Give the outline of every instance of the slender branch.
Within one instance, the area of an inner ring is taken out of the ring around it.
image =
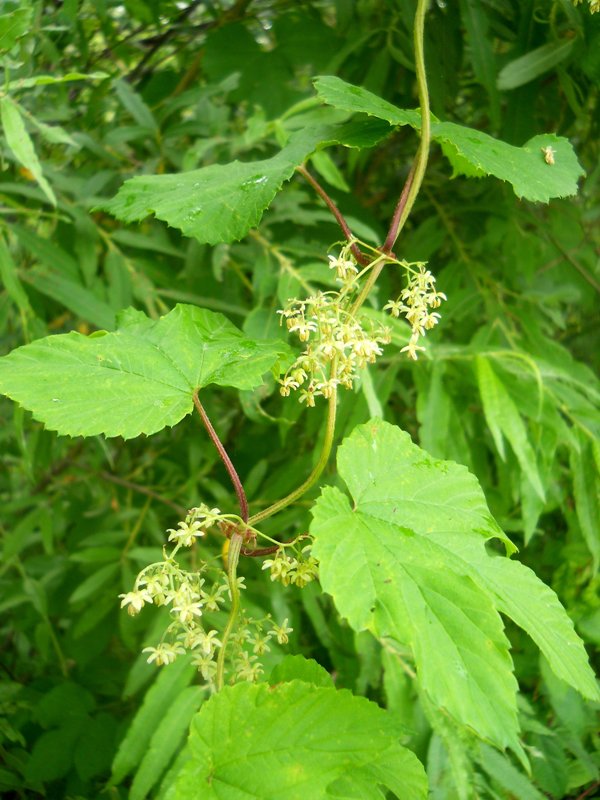
[[[203,423],[219,455],[225,466],[237,496],[240,510],[240,515],[244,522],[248,522],[249,510],[247,500],[243,485],[233,464],[224,446],[220,440],[205,411],[198,397],[198,389],[193,394],[192,398],[195,406],[199,413]]]
[[[249,524],[253,525],[273,515],[294,502],[313,486],[322,473],[328,461],[333,444],[335,428],[337,404],[337,392],[335,387],[328,401],[328,414],[323,445],[319,459],[313,470],[305,481],[295,490],[285,497],[263,510],[254,515],[248,520]],[[335,379],[337,364],[335,360],[332,365],[331,378]]]
[[[244,540],[242,535],[235,533],[231,536],[227,557],[227,569],[228,581],[231,597],[231,607],[227,624],[223,634],[221,645],[217,661],[216,688],[218,692],[223,688],[224,682],[224,673],[226,652],[228,641],[238,616],[240,603],[240,596],[239,587],[237,581],[237,568],[242,545]]]
[[[600,293],[600,283],[579,264],[569,251],[564,248],[557,239],[550,234],[546,234],[546,238],[551,242],[562,255],[597,292]]]
[[[596,781],[592,784],[575,799],[578,800],[583,800],[587,797],[593,792],[600,787],[600,782]]]
[[[334,216],[342,230],[346,239],[351,243],[351,250],[356,259],[356,261],[362,265],[368,264],[370,260],[368,256],[361,251],[356,242],[353,242],[354,237],[344,217],[332,199],[318,182],[308,171],[302,164],[296,169],[307,181],[324,201]]]
[[[424,58],[424,21],[428,0],[418,0],[414,26],[414,39],[415,61],[421,116],[421,140],[413,168],[401,195],[382,251],[389,254],[392,250],[399,234],[403,227],[411,211],[421,186],[428,160],[431,132],[430,110]],[[408,188],[406,199],[403,198],[404,192]]]
[[[115,484],[144,495],[168,506],[182,516],[186,515],[186,508],[176,503],[154,491],[142,485],[138,484],[105,471],[101,471],[99,474],[100,477]]]

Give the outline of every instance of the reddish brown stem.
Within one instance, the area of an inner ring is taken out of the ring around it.
[[[578,800],[582,800],[590,796],[592,792],[593,792],[600,787],[600,782],[596,781],[575,799]]]
[[[354,237],[344,217],[336,205],[324,189],[302,164],[296,169],[307,181],[324,201],[334,216],[341,228],[347,241],[352,241]],[[357,262],[365,267],[371,260],[368,256],[361,251],[356,242],[352,242],[351,246],[351,250]]]
[[[232,484],[236,493],[240,510],[240,515],[244,522],[248,522],[249,512],[248,503],[242,483],[232,462],[224,446],[220,440],[205,411],[199,399],[197,389],[192,396],[194,404],[211,439],[229,475]]]
[[[386,239],[381,251],[386,254],[390,254],[398,236],[398,230],[401,217],[406,204],[415,173],[416,162],[414,162],[409,173],[396,206],[394,213]]]
[[[280,548],[276,544],[268,547],[262,548],[253,549],[241,547],[241,554],[245,556],[252,557],[258,557],[272,554],[276,552]]]

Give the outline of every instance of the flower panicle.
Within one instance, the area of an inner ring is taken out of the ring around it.
[[[146,605],[167,606],[170,622],[160,642],[143,648],[148,663],[163,666],[171,664],[181,655],[190,653],[192,662],[212,691],[216,688],[219,652],[226,644],[219,631],[206,621],[205,612],[216,612],[232,600],[228,573],[221,567],[214,567],[201,560],[194,571],[187,571],[174,558],[181,547],[189,547],[214,524],[231,519],[232,515],[222,514],[219,509],[201,505],[190,510],[177,529],[168,529],[168,540],[173,543],[172,551],[163,550],[163,560],[149,565],[140,572],[131,591],[120,594],[121,606],[132,616],[139,614]],[[287,627],[287,619],[278,627],[269,616],[262,620],[242,618],[234,635],[230,640],[233,644],[231,654],[228,647],[226,655],[230,680],[256,681],[264,671],[259,659],[270,650],[270,642],[274,639],[283,644],[292,629]],[[245,589],[244,577],[236,578],[238,589]]]
[[[291,298],[284,309],[279,309],[280,323],[284,322],[289,332],[295,334],[305,349],[279,381],[281,395],[287,397],[293,392],[298,392],[298,399],[308,407],[315,407],[317,398],[330,399],[339,385],[351,389],[357,377],[357,371],[374,362],[383,352],[382,346],[391,342],[391,332],[387,327],[373,322],[355,318],[351,312],[359,285],[359,269],[351,251],[352,241],[342,249],[339,256],[329,255],[329,268],[336,271],[336,280],[342,284],[338,291],[318,292],[304,299]]]
[[[426,350],[419,342],[439,321],[441,317],[440,313],[431,309],[438,309],[443,301],[447,300],[446,295],[435,288],[435,277],[429,270],[425,269],[425,263],[419,262],[415,264],[402,263],[409,275],[407,286],[396,300],[390,300],[384,307],[384,311],[389,311],[392,317],[398,318],[402,315],[411,327],[411,334],[408,344],[399,351],[406,354],[410,359],[417,360],[419,352]],[[417,267],[418,271],[412,270],[413,265]]]

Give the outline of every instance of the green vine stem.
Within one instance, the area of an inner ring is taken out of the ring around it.
[[[253,525],[273,515],[297,500],[314,485],[322,473],[328,461],[333,444],[335,428],[337,405],[337,392],[335,387],[328,401],[328,411],[325,434],[323,444],[319,458],[314,468],[306,480],[295,490],[285,497],[263,510],[254,515],[248,520],[249,524]],[[331,377],[335,379],[337,367],[335,359],[332,364]]]
[[[428,89],[424,56],[424,26],[425,16],[429,0],[418,0],[414,23],[414,43],[416,74],[421,115],[420,145],[415,160],[413,177],[407,181],[409,185],[406,200],[403,204],[401,196],[387,237],[382,249],[385,254],[391,253],[395,243],[412,209],[422,183],[428,160],[431,135],[431,121]]]
[[[225,663],[227,645],[231,634],[235,625],[239,612],[240,604],[240,593],[237,581],[237,568],[244,538],[240,533],[234,533],[231,537],[227,557],[227,570],[228,582],[231,595],[231,607],[226,627],[224,631],[217,661],[216,686],[216,690],[220,691],[224,685]]]
[[[414,24],[414,43],[416,71],[421,117],[420,145],[412,167],[398,201],[386,239],[381,251],[384,256],[390,256],[397,239],[411,212],[422,184],[428,160],[431,135],[431,124],[429,98],[424,57],[424,21],[429,0],[418,0]],[[352,309],[353,315],[358,311],[367,298],[385,265],[388,261],[384,257],[380,262],[375,264]]]

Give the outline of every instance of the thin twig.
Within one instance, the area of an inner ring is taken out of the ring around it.
[[[240,510],[240,515],[244,522],[248,521],[249,513],[249,509],[247,500],[243,485],[235,468],[224,446],[220,440],[205,411],[199,399],[197,389],[192,396],[194,404],[199,413],[203,423],[219,455],[225,466],[237,496]]]
[[[575,799],[578,800],[583,800],[587,797],[593,792],[600,787],[600,782],[596,781]]]
[[[600,283],[581,266],[568,250],[566,250],[556,238],[550,234],[546,233],[547,238],[562,255],[566,261],[571,264],[588,283],[594,288],[596,292],[600,293]]]
[[[144,495],[168,506],[177,512],[181,517],[185,516],[187,512],[186,508],[174,502],[154,491],[144,486],[104,471],[99,473],[100,477],[115,484]]]
[[[344,217],[334,202],[325,190],[303,165],[299,165],[297,170],[307,181],[324,201],[334,216],[341,228],[347,241],[352,242],[351,246],[351,250],[356,259],[356,261],[362,265],[366,265],[370,262],[370,258],[362,252],[355,241],[352,233]]]
[[[73,465],[74,460],[78,457],[83,448],[83,443],[79,442],[72,448],[71,448],[66,456],[54,464],[50,469],[38,482],[30,492],[34,495],[40,493],[49,485],[54,478]]]

